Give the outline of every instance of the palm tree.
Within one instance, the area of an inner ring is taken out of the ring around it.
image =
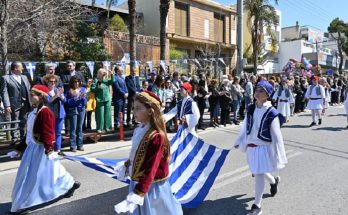
[[[130,46],[129,50],[130,58],[130,71],[133,72],[134,72],[136,53],[136,37],[135,30],[136,12],[136,0],[128,0],[129,16],[129,34]]]
[[[261,50],[262,37],[264,32],[263,30],[266,26],[267,32],[270,36],[272,40],[272,44],[275,44],[276,39],[274,35],[271,30],[271,28],[279,24],[279,19],[277,15],[274,6],[270,5],[268,0],[244,0],[244,7],[248,14],[248,23],[251,28],[252,46],[253,50],[253,54],[254,74],[258,73],[257,72],[257,63],[259,54]],[[279,0],[274,0],[277,5]]]
[[[159,6],[160,12],[160,60],[165,60],[166,56],[166,22],[170,4],[170,0],[160,0],[160,8]],[[163,68],[161,67],[160,67],[162,72],[163,72]]]

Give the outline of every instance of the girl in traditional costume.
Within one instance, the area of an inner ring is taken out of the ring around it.
[[[277,192],[277,187],[280,180],[279,176],[275,177],[270,174],[273,172],[282,169],[287,162],[282,135],[280,129],[281,124],[284,122],[284,117],[267,100],[272,93],[273,89],[272,85],[265,80],[261,80],[257,85],[255,91],[254,96],[256,100],[256,104],[248,106],[246,119],[245,117],[239,136],[235,143],[235,147],[246,153],[250,170],[255,178],[255,200],[248,215],[258,215],[262,213],[261,204],[266,179],[268,180],[271,186],[270,192],[273,197]]]
[[[73,192],[80,186],[80,183],[74,180],[72,176],[67,172],[60,162],[57,154],[54,150],[55,134],[55,116],[48,106],[47,96],[50,90],[45,85],[34,85],[31,91],[31,99],[35,109],[29,114],[27,124],[27,132],[26,139],[22,141],[15,151],[8,153],[9,157],[17,157],[24,152],[17,174],[12,194],[12,205],[10,214],[19,214],[26,213],[29,208],[54,200],[62,196],[68,197],[72,196]]]
[[[129,212],[129,214],[154,215],[179,215],[183,214],[181,205],[172,193],[170,186],[166,179],[169,175],[170,147],[165,129],[165,125],[160,111],[161,105],[160,100],[153,92],[145,91],[135,95],[134,100],[134,116],[139,125],[134,132],[132,140],[132,146],[129,159],[116,171],[123,172],[131,177],[130,188],[130,192],[125,200],[115,206],[116,213]]]

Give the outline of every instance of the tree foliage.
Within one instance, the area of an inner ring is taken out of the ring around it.
[[[73,43],[72,45],[72,49],[74,52],[73,56],[68,56],[68,58],[76,60],[81,60],[86,61],[84,60],[97,61],[102,61],[107,59],[111,57],[105,51],[102,41],[100,41],[99,32],[98,26],[95,24],[81,23],[77,26],[76,35],[76,39]]]
[[[122,18],[118,15],[114,15],[111,20],[110,23],[109,28],[111,31],[128,32],[128,30],[127,26]]]
[[[348,40],[347,42],[346,37],[348,34],[348,25],[338,18],[335,18],[330,24],[328,28],[328,31],[331,35],[337,42],[337,46],[338,52],[339,55],[341,60],[339,65],[339,69],[340,73],[342,71],[343,63],[343,52],[345,52],[348,56]]]
[[[271,29],[279,24],[279,19],[274,7],[270,4],[268,0],[244,0],[244,7],[247,12],[248,10],[248,24],[251,29],[252,45],[253,51],[253,55],[254,73],[257,74],[257,63],[258,57],[261,51],[262,43],[262,37],[264,33],[264,27],[266,27],[266,32],[270,35],[272,40],[272,44],[276,43],[274,42],[275,38]],[[277,5],[278,0],[274,0]]]
[[[0,0],[0,54],[3,72],[4,72],[8,59],[13,60],[26,60],[43,59],[47,57],[47,52],[51,52],[52,56],[63,56],[60,52],[65,52],[65,47],[61,45],[64,41],[69,40],[74,25],[92,14],[91,10],[87,7],[70,0],[37,0],[33,1],[13,0]]]

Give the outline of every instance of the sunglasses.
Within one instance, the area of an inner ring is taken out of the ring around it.
[[[49,83],[56,83],[58,81],[55,80],[53,81],[49,81]]]

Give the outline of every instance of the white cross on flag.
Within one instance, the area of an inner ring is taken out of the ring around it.
[[[110,70],[110,64],[111,66],[110,61],[104,61],[102,62],[104,69],[109,70]]]
[[[34,77],[34,73],[36,69],[36,62],[26,62],[25,65],[28,72],[30,75],[32,81]]]
[[[87,61],[86,64],[88,66],[90,73],[93,79],[94,70],[94,68],[95,62],[93,61]]]

